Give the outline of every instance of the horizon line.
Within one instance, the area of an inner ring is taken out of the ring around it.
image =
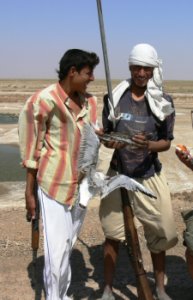
[[[22,80],[31,81],[29,80],[33,81],[37,80],[50,81],[58,81],[58,78],[38,78],[40,77],[34,78],[22,78],[18,77],[17,79],[17,77],[3,78],[0,77],[0,81],[13,80],[13,81],[16,80]],[[168,81],[187,81],[185,82],[189,81],[192,82],[193,80],[193,79],[164,79],[163,82]],[[106,79],[104,78],[95,78],[94,82],[95,81],[106,81]],[[124,80],[123,78],[115,78],[111,79],[111,81],[115,81]]]

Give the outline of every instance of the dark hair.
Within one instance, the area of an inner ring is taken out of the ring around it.
[[[83,68],[86,66],[90,67],[93,71],[94,68],[99,62],[100,61],[98,56],[93,52],[88,52],[83,50],[77,49],[71,49],[64,53],[64,54],[60,61],[59,66],[59,70],[57,71],[58,75],[60,81],[64,79],[67,75],[70,69],[70,68],[74,66],[78,72]]]

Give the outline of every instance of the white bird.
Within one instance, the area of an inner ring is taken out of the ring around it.
[[[118,175],[111,177],[105,176],[103,173],[95,171],[97,166],[99,149],[100,145],[100,141],[94,130],[93,126],[89,124],[85,124],[83,128],[78,164],[78,168],[79,172],[83,175],[83,179],[80,184],[79,191],[79,201],[82,205],[86,206],[88,201],[93,197],[98,194],[99,194],[101,198],[105,197],[113,191],[118,188],[124,188],[131,191],[139,191],[151,197],[156,198],[154,194],[142,185],[135,180],[125,175]]]
[[[77,200],[72,210],[72,219],[73,223],[72,234],[72,239],[71,248],[76,241],[82,226],[86,213],[86,208],[89,200],[98,194],[101,198],[105,197],[113,191],[118,188],[124,188],[128,190],[135,191],[139,191],[151,197],[156,198],[155,195],[141,184],[129,177],[124,175],[117,175],[113,177],[109,177],[100,172],[95,171],[97,166],[99,149],[100,145],[100,141],[94,130],[93,125],[85,124],[83,128],[82,137],[80,147],[79,157],[78,162],[78,168],[80,175],[81,181],[79,185],[79,191]]]

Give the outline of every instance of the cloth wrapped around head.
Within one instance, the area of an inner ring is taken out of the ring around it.
[[[162,61],[158,57],[156,50],[152,46],[148,44],[137,44],[132,50],[129,56],[129,66],[134,65],[145,66],[154,68],[153,73],[153,77],[149,80],[147,84],[147,88],[145,92],[145,96],[147,97],[150,107],[153,113],[156,117],[162,121],[169,115],[174,112],[174,108],[172,106],[170,102],[163,98],[162,83],[163,79],[162,74]]]

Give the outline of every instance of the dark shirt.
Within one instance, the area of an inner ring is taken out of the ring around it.
[[[121,115],[121,117],[117,122],[114,129],[112,122],[108,120],[109,113],[108,102],[108,96],[105,94],[104,100],[104,104],[102,117],[104,130],[107,134],[112,131],[128,133],[132,135],[143,132],[148,135],[150,139],[155,141],[163,139],[166,140],[173,140],[173,132],[175,113],[172,114],[163,121],[158,120],[152,113],[146,98],[139,101],[132,100],[130,89],[127,89],[121,98],[116,109]],[[110,165],[114,169],[125,175],[136,178],[142,177],[143,178],[148,178],[154,175],[155,172],[160,172],[161,168],[161,164],[158,158],[158,153],[149,153],[147,149],[142,149],[129,146],[125,147],[114,151]],[[173,104],[172,98],[168,95],[164,94],[164,98]]]

